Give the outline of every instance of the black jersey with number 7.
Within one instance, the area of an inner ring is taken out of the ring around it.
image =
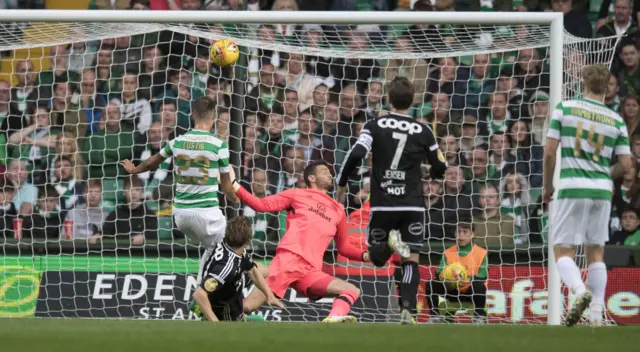
[[[409,115],[391,114],[367,122],[362,128],[359,138],[348,154],[337,177],[337,183],[341,186],[346,185],[349,176],[368,152],[372,151],[371,190],[371,209],[387,207],[424,207],[422,187],[422,164],[428,162],[431,166],[430,171],[432,178],[442,178],[447,166],[431,128],[414,120]]]

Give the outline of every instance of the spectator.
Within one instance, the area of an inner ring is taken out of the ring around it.
[[[36,105],[41,97],[39,90],[36,85],[36,76],[32,62],[27,59],[17,61],[15,69],[16,84],[14,88],[11,89],[11,102],[15,104],[17,110],[23,113],[27,111],[28,104]]]
[[[520,50],[518,53],[517,59],[513,73],[518,79],[518,88],[522,91],[523,101],[527,101],[526,98],[534,94],[537,89],[542,89],[548,92],[550,83],[548,73],[542,71],[542,62],[539,57],[538,49],[526,48]]]
[[[528,224],[528,220],[529,192],[529,187],[525,177],[521,174],[515,172],[504,175],[506,176],[500,179],[500,209],[503,214],[513,218],[516,238],[516,243],[520,243],[527,242],[525,236],[529,233]]]
[[[508,133],[510,141],[511,152],[515,156],[516,162],[516,168],[525,167],[529,169],[528,177],[530,186],[536,188],[541,187],[542,183],[542,169],[543,147],[534,141],[528,125],[523,121],[513,121],[509,124]]]
[[[415,59],[389,59],[383,71],[382,79],[387,82],[390,82],[394,79],[399,76],[405,77],[412,80],[415,91],[413,105],[419,105],[424,102],[427,91],[427,80],[429,73],[429,67],[427,62],[420,57]],[[408,53],[412,51],[412,45],[408,33],[395,39],[393,50],[398,53]]]
[[[336,140],[338,139],[337,133],[337,129],[339,118],[339,108],[337,103],[330,101],[324,108],[324,114],[321,126],[318,128],[321,132],[320,139],[321,137],[321,148],[313,150],[312,160],[317,160],[321,159],[327,161],[330,165],[335,165],[335,157],[334,152],[336,144]]]
[[[604,38],[619,35],[627,36],[637,42],[640,30],[638,27],[636,20],[632,15],[632,9],[631,0],[616,0],[614,7],[614,17],[607,20],[602,23],[599,20],[599,25],[597,25],[596,38]],[[617,41],[604,41],[600,43],[601,47],[600,51],[608,51],[614,49],[613,47]],[[614,57],[614,67],[619,67],[619,63]]]
[[[517,171],[523,174],[528,174],[529,170],[524,164],[520,163],[516,171],[516,159],[510,152],[508,136],[504,133],[500,132],[496,132],[490,137],[489,160],[491,166],[490,169],[493,169],[495,174],[491,175],[495,178],[501,178],[508,174]]]
[[[252,218],[254,226],[254,243],[258,244],[262,244],[266,242],[277,242],[284,233],[286,218],[286,212],[280,212],[279,214],[263,213],[257,213],[246,205],[243,209],[243,215]],[[267,174],[265,170],[261,168],[262,161],[258,160],[257,165],[252,172],[250,190],[257,198],[262,198],[267,196],[269,186],[267,182]]]
[[[268,175],[271,194],[281,193],[284,190],[297,187],[299,177],[302,173],[305,166],[304,159],[304,153],[302,149],[287,145],[282,147],[283,151],[282,159],[281,157],[278,161],[279,166],[272,162],[269,168],[271,172]]]
[[[486,308],[487,292],[488,266],[487,251],[474,243],[474,224],[466,220],[457,224],[456,244],[446,249],[442,256],[440,263],[435,272],[436,279],[427,281],[425,287],[425,294],[429,302],[431,322],[438,322],[442,320],[439,309],[440,294],[448,301],[469,302],[473,304],[474,322],[486,323],[487,315]],[[461,263],[466,269],[469,275],[468,279],[457,284],[458,289],[452,289],[446,285],[441,275],[446,266],[456,262]]]
[[[172,158],[168,156],[160,165],[156,170],[151,171],[147,171],[138,175],[145,185],[144,190],[145,198],[149,199],[153,198],[154,191],[162,184],[171,183],[173,179],[171,170]],[[168,143],[168,140],[164,139],[160,122],[153,122],[147,133],[147,143],[140,156],[140,162],[143,162],[160,151],[165,143]],[[162,199],[172,199],[170,194],[168,198],[166,195],[163,197],[158,197]],[[163,194],[167,192],[159,192]]]
[[[278,73],[278,78],[280,84],[284,86],[288,90],[296,90],[298,102],[302,109],[306,109],[312,105],[313,105],[313,92],[317,84],[321,83],[321,80],[306,72],[305,59],[304,55],[295,53],[289,53],[287,58],[285,67]]]
[[[47,174],[48,182],[54,182],[58,181],[53,171],[55,168],[55,159],[61,157],[66,157],[73,161],[74,167],[74,174],[77,180],[83,180],[85,175],[85,170],[84,168],[85,164],[80,152],[80,148],[78,146],[77,140],[70,132],[63,132],[56,135],[55,142],[55,154],[50,152],[49,156],[51,161],[49,167],[49,173]]]
[[[366,100],[361,108],[367,115],[372,116],[379,116],[388,112],[383,112],[385,106],[384,95],[384,90],[383,81],[376,79],[371,78],[369,82],[365,91]]]
[[[221,107],[219,107],[216,112],[216,118],[214,128],[216,136],[222,140],[228,141],[230,128],[229,126],[230,122],[230,113],[228,109]]]
[[[458,124],[462,121],[462,117],[461,110],[453,109],[451,105],[451,101],[449,95],[443,92],[432,95],[432,113],[426,118],[430,121],[435,121],[438,123],[449,123]]]
[[[274,71],[281,66],[280,57],[279,52],[265,49],[256,48],[252,48],[248,66],[249,81],[252,87],[255,87],[258,82],[258,77],[255,76],[261,71],[261,67],[266,64],[270,64],[274,67]],[[257,39],[259,41],[266,44],[275,45],[277,41],[276,33],[274,27],[269,25],[259,25],[256,31]]]
[[[351,130],[349,134],[347,134],[348,137],[341,138],[337,140],[337,144],[334,152],[335,164],[337,165],[341,165],[345,159],[347,154],[355,144],[359,137],[362,129],[366,121],[362,115],[358,115],[351,123]]]
[[[176,100],[177,114],[177,125],[187,130],[191,127],[191,120],[190,116],[191,112],[191,75],[187,70],[180,68],[170,68],[168,74],[168,81],[163,90],[159,95],[154,98],[157,102],[168,98]]]
[[[359,95],[355,85],[349,85],[344,87],[339,97],[340,119],[337,128],[337,134],[341,137],[351,137],[352,123],[358,118],[362,118],[366,119],[365,114],[359,107],[362,106],[361,101],[361,96]]]
[[[117,79],[119,75],[116,71],[116,67],[112,65],[113,57],[112,47],[103,42],[98,52],[93,66],[96,70],[97,80],[97,90],[106,93],[110,93],[118,91]]]
[[[477,54],[473,56],[473,63],[469,71],[469,79],[463,81],[459,80],[455,82],[462,87],[455,90],[463,93],[460,95],[455,95],[452,100],[452,106],[457,109],[461,109],[474,110],[486,105],[487,100],[489,96],[496,88],[496,80],[490,76],[489,54]]]
[[[476,117],[468,115],[463,118],[462,124],[462,134],[460,140],[460,151],[464,153],[470,152],[477,147],[485,144],[484,139],[479,135],[478,130],[478,123]]]
[[[74,71],[69,71],[69,54],[67,45],[58,45],[51,48],[49,55],[50,67],[49,69],[40,71],[37,75],[36,84],[40,93],[40,99],[45,100],[50,99],[54,94],[55,84],[59,82],[68,82],[76,86],[80,80],[79,74]]]
[[[280,92],[280,88],[275,83],[274,79],[275,71],[275,67],[272,63],[260,61],[262,62],[259,74],[259,84],[253,87],[246,98],[246,110],[253,112],[257,112],[265,108],[271,108],[275,101]]]
[[[633,208],[627,208],[622,213],[621,225],[622,229],[614,233],[607,244],[614,245],[636,246],[640,245],[640,233],[639,229],[640,225],[640,216],[637,209]]]
[[[96,56],[96,50],[92,42],[85,42],[81,41],[70,44],[67,46],[68,58],[68,63],[67,67],[70,72],[70,75],[80,75],[85,70],[91,67],[91,65],[94,61]],[[74,34],[86,35],[85,31],[78,28]]]
[[[507,94],[500,92],[494,92],[490,97],[488,102],[488,106],[490,110],[487,116],[488,123],[490,135],[497,132],[506,132],[507,128],[507,122],[513,118],[516,119],[519,117],[512,117],[510,112],[507,108]]]
[[[456,224],[462,219],[471,218],[473,206],[474,203],[472,197],[471,188],[469,184],[465,181],[462,168],[458,167],[450,167],[445,171],[443,201],[443,231],[444,239],[451,240],[455,240]]]
[[[101,237],[103,225],[109,213],[107,209],[102,206],[102,186],[99,180],[88,180],[84,189],[84,201],[68,212],[65,219],[72,222],[73,226],[73,232],[72,237],[75,239],[86,238],[89,244],[95,244]]]
[[[626,39],[622,39],[620,55],[622,59],[623,65],[619,71],[617,76],[620,87],[620,95],[624,96],[629,95],[633,95],[637,96],[640,92],[640,70],[638,70],[640,59],[637,45],[634,41]]]
[[[461,152],[460,147],[460,138],[454,134],[450,133],[451,134],[446,134],[439,137],[439,145],[441,150],[444,155],[449,166],[460,166],[466,164],[466,160]]]
[[[130,239],[132,245],[142,245],[145,240],[153,240],[157,239],[157,233],[158,225],[156,215],[144,203],[143,195],[144,193],[142,182],[138,177],[126,177],[124,184],[124,195],[126,200],[126,204],[118,206],[114,211],[109,214],[103,226],[103,236],[115,237],[117,239],[122,239],[126,238]]]
[[[33,176],[32,177],[35,183],[44,183],[50,157],[54,154],[54,150],[56,143],[56,135],[61,130],[58,128],[53,128],[50,124],[50,114],[47,108],[43,107],[37,107],[35,111],[32,125],[24,128],[13,133],[8,138],[7,143],[11,148],[10,156],[14,159],[19,159],[28,160],[29,166]]]
[[[326,106],[329,102],[328,91],[328,87],[324,84],[320,84],[315,87],[313,94],[313,105],[311,108],[312,117],[317,120],[318,123],[321,123],[324,119],[324,111]]]
[[[336,80],[341,80],[341,86],[343,90],[347,87],[355,84],[358,93],[364,93],[368,80],[373,77],[380,77],[380,69],[379,64],[375,59],[367,58],[354,58],[352,57],[345,60],[345,66],[337,74]],[[348,36],[347,50],[351,52],[364,52],[370,50],[369,40],[367,33],[359,31],[351,31]]]
[[[130,5],[132,10],[149,10],[150,8],[150,0],[131,0],[131,5]]]
[[[167,72],[166,68],[167,56],[164,55],[158,46],[151,45],[145,47],[143,50],[143,56],[140,65],[138,79],[138,84],[139,96],[150,99],[159,95],[167,81]]]
[[[294,0],[275,0],[271,8],[272,11],[299,11],[298,3]],[[295,32],[295,25],[285,24],[274,26],[277,34],[279,36],[285,40],[289,39],[287,38],[293,39]]]
[[[457,85],[455,81],[463,81],[468,80],[469,71],[459,65],[457,58],[453,57],[445,57],[439,59],[436,67],[428,77],[427,90],[432,96],[440,92],[445,93],[449,96],[453,96],[456,102],[462,102],[462,98],[457,96],[457,94],[464,94],[464,92],[456,92],[454,88],[461,88],[461,85]],[[462,106],[458,106],[455,108],[465,108]]]
[[[4,234],[4,239],[12,238],[14,235],[13,221],[18,218],[18,211],[13,201],[13,198],[15,194],[15,187],[9,182],[5,182],[3,179],[0,183],[0,232]]]
[[[64,215],[60,213],[57,207],[59,203],[58,194],[52,185],[42,185],[38,187],[37,194],[38,192],[37,206],[32,214],[24,216],[24,222],[23,226],[24,230],[23,235],[36,239],[48,239],[59,238],[62,222]]]
[[[640,101],[638,97],[631,95],[629,95],[623,98],[622,107],[622,116],[625,121],[630,137],[640,133]]]
[[[85,136],[88,128],[87,117],[83,112],[79,110],[78,106],[71,103],[72,94],[71,87],[69,83],[65,81],[56,81],[53,85],[53,96],[50,103],[51,115],[51,120],[54,126],[61,127],[63,131],[70,132],[77,138],[81,139]]]
[[[531,125],[534,141],[540,143],[545,140],[546,127],[545,127],[547,119],[550,116],[549,111],[549,95],[545,92],[539,89],[530,99],[528,105],[529,115],[531,118]]]
[[[280,108],[276,106],[270,112],[264,123],[264,128],[266,132],[263,136],[260,136],[259,143],[260,149],[264,152],[269,164],[276,162],[281,158],[281,149],[284,138],[283,137],[284,121],[283,112]]]
[[[322,80],[322,84],[326,85],[330,89],[334,88],[336,83],[335,77],[339,75],[339,70],[344,64],[344,60],[340,58],[307,55],[306,62],[307,72],[312,75],[317,77]],[[320,25],[307,24],[302,27],[303,34],[303,38],[305,46],[310,49],[320,49],[327,43],[323,43],[324,34]]]
[[[193,75],[191,79],[192,84],[191,95],[193,99],[206,95],[206,90],[208,86],[208,82],[210,75],[215,77],[217,72],[215,72],[210,58],[209,48],[204,46],[198,46],[197,55],[193,62]]]
[[[112,178],[121,176],[126,174],[119,164],[119,160],[130,159],[134,158],[134,147],[135,143],[134,134],[134,130],[129,125],[120,123],[120,104],[116,101],[111,101],[106,108],[106,112],[103,117],[104,122],[104,126],[102,130],[92,135],[85,140],[82,152],[83,158],[89,164],[87,178],[101,178],[105,177]]]
[[[179,1],[180,7],[181,9],[187,11],[193,11],[202,9],[202,1],[200,0],[181,0]]]
[[[38,196],[38,189],[27,181],[29,175],[25,161],[20,159],[14,159],[9,162],[6,176],[7,180],[12,184],[15,190],[15,193],[12,199],[15,207],[18,211],[19,215],[24,216],[31,215],[37,202]]]
[[[22,129],[27,126],[26,120],[21,112],[17,110],[14,104],[11,104],[11,88],[9,82],[0,79],[0,136],[4,137],[4,142],[13,133]],[[0,147],[0,162],[5,162],[8,151],[4,147]]]
[[[105,93],[98,90],[96,75],[94,69],[87,69],[82,72],[82,76],[79,100],[80,114],[86,117],[87,129],[85,135],[90,135],[99,131],[100,121],[101,117],[104,112],[104,109],[108,101]]]
[[[214,100],[217,106],[229,108],[231,105],[231,98],[229,94],[230,88],[228,85],[227,81],[221,78],[217,78],[213,76],[209,76],[207,83],[206,95],[213,100]]]
[[[142,135],[146,133],[152,122],[152,112],[150,104],[148,100],[140,95],[138,89],[138,75],[132,72],[126,72],[122,79],[122,91],[120,97],[117,98],[121,105],[121,124],[125,123],[134,125],[138,133]]]
[[[130,4],[131,0],[90,0],[88,8],[90,9],[107,10],[127,10],[130,8]]]
[[[551,1],[553,12],[560,12],[564,13],[564,24],[565,30],[576,37],[585,38],[593,38],[593,32],[591,23],[584,13],[573,9],[573,0],[553,0]]]
[[[120,79],[125,72],[137,72],[139,68],[139,63],[142,58],[142,50],[141,45],[132,39],[132,37],[127,35],[115,38],[115,46],[113,52],[112,64],[115,66],[114,70],[120,74],[116,77]]]
[[[423,195],[425,203],[425,224],[427,227],[426,236],[425,240],[433,241],[438,240],[443,240],[445,237],[444,230],[447,225],[444,219],[445,210],[444,206],[443,189],[442,181],[434,179],[423,180]]]
[[[317,121],[311,117],[311,113],[309,109],[306,110],[301,112],[298,121],[298,133],[288,138],[292,141],[296,148],[302,149],[304,153],[304,161],[306,165],[310,161],[315,150],[322,149],[322,142],[319,136],[314,133],[317,129]]]
[[[492,166],[488,161],[488,153],[485,146],[479,146],[467,154],[468,164],[465,170],[465,178],[470,182],[472,189],[472,194],[478,194],[480,189],[488,184],[496,184],[499,180],[495,179],[494,176],[495,171]]]
[[[186,133],[189,130],[178,124],[178,113],[176,99],[166,98],[158,102],[159,119],[162,129],[162,133],[163,139],[170,140],[182,135]]]
[[[486,249],[492,246],[497,246],[510,245],[514,243],[514,224],[512,219],[500,212],[500,204],[498,192],[495,186],[487,184],[479,190],[479,203],[480,207],[478,215],[474,216],[473,221],[475,227],[474,236],[478,245]]]
[[[513,69],[509,68],[505,68],[500,71],[497,81],[497,86],[496,91],[506,93],[508,100],[508,108],[512,116],[529,117],[528,110],[528,106],[525,102],[529,101],[529,97],[528,93],[519,88],[519,78],[514,75]]]
[[[607,91],[605,95],[605,102],[604,100],[605,105],[611,109],[616,112],[620,112],[620,102],[621,104],[620,98],[618,94],[620,89],[616,75],[610,73]],[[541,141],[541,139],[538,140]]]
[[[284,110],[284,127],[285,135],[287,136],[295,133],[298,125],[297,119],[299,114],[299,103],[298,94],[296,90],[286,89],[282,91],[282,96],[278,97],[278,101],[282,102],[281,104]]]
[[[74,208],[81,200],[83,192],[83,186],[81,182],[78,182],[74,171],[76,170],[73,158],[64,156],[60,156],[55,159],[55,167],[53,171],[56,181],[53,185],[56,190],[60,200],[59,209],[63,211],[67,211]]]

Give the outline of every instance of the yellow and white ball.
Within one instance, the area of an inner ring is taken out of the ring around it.
[[[223,67],[229,66],[234,64],[238,60],[240,52],[238,47],[232,40],[226,39],[218,40],[214,42],[210,49],[210,59],[216,66]]]
[[[455,262],[446,266],[442,271],[440,275],[441,279],[444,281],[448,288],[453,289],[458,289],[461,283],[468,281],[469,278],[467,269],[459,262]]]

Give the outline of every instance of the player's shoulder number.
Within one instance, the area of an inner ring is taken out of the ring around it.
[[[224,246],[220,243],[218,243],[214,252],[213,257],[215,261],[219,261],[223,259],[224,257],[225,250]]]

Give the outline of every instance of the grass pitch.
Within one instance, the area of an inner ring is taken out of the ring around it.
[[[392,324],[366,324],[340,325],[276,323],[224,323],[214,324],[203,322],[175,321],[47,319],[0,319],[0,352],[126,352],[165,351],[188,352],[209,351],[222,352],[253,351],[338,352],[405,351],[409,352],[428,351],[440,352],[445,351],[535,352],[573,351],[588,352],[616,351],[620,352],[637,350],[640,327],[633,326],[593,328],[585,327],[511,326],[432,325],[404,326]]]

